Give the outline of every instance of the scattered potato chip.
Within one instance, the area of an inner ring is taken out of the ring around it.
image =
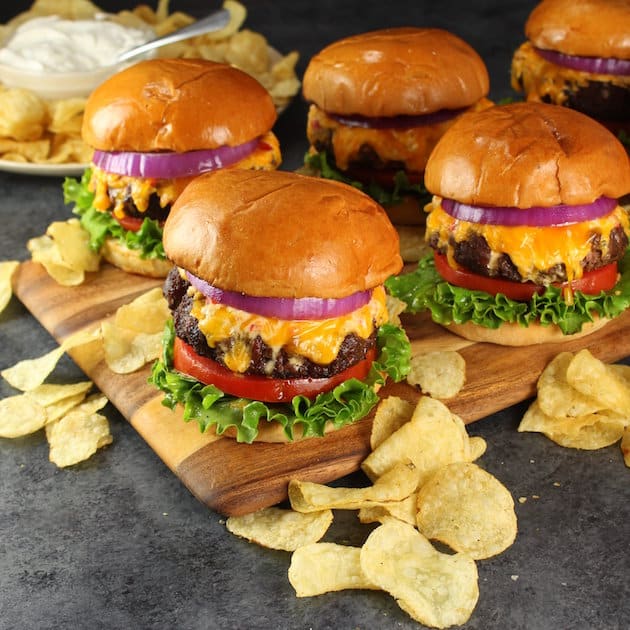
[[[267,507],[256,512],[240,516],[232,516],[227,519],[226,527],[232,533],[268,548],[291,551],[320,540],[325,534],[333,520],[332,510],[323,510],[318,512],[302,513],[275,507]]]
[[[587,450],[596,450],[614,444],[622,438],[624,432],[624,428],[623,424],[619,422],[619,416],[608,419],[604,417],[593,424],[588,424],[581,426],[577,432],[571,433],[560,433],[550,432],[544,433],[548,438],[560,445],[569,448],[573,448]],[[604,415],[602,411],[595,416]]]
[[[78,346],[89,343],[100,337],[100,332],[98,328],[93,330],[80,330],[63,341],[61,345],[42,356],[36,359],[30,359],[21,361],[9,368],[4,369],[0,374],[11,386],[22,391],[30,391],[41,385],[48,376],[54,369],[60,359],[66,351]]]
[[[595,399],[580,392],[573,388],[567,380],[567,369],[573,358],[573,353],[567,352],[561,352],[548,364],[541,374],[537,382],[537,396],[540,409],[549,416],[557,417],[564,416],[576,416],[593,413],[603,408],[602,404]]]
[[[44,427],[47,421],[47,415],[46,408],[25,393],[0,399],[0,437],[9,438],[15,438],[24,436],[35,432]]]
[[[630,418],[630,389],[625,381],[616,371],[608,369],[606,364],[593,356],[588,349],[583,349],[574,356],[567,368],[567,381],[578,391],[599,401],[604,408],[613,410]]]
[[[417,525],[420,532],[426,537],[446,544],[455,551],[466,553],[475,559],[484,559],[501,553],[514,542],[517,532],[517,520],[512,496],[505,486],[495,477],[473,463],[463,462],[446,465],[439,469],[422,487],[418,493]]]
[[[479,596],[477,569],[474,560],[465,554],[458,553],[453,555],[444,554],[437,551],[426,538],[411,525],[391,519],[378,527],[369,535],[360,552],[360,565],[367,579],[392,595],[396,600],[399,606],[419,622],[428,626],[440,628],[463,624],[470,618]]]
[[[170,315],[168,307],[160,287],[156,287],[140,296],[128,304],[121,306],[117,311],[112,321],[106,321],[101,324],[106,363],[113,372],[123,374],[132,372],[159,357],[162,349],[161,341],[165,324]]]
[[[630,468],[630,426],[626,426],[622,437],[620,445],[624,460],[626,466]]]
[[[481,457],[485,452],[487,448],[487,444],[484,438],[477,436],[473,436],[469,438],[469,449],[470,461],[475,461]]]
[[[46,424],[46,434],[50,448],[49,460],[60,467],[64,467],[73,465],[89,458],[101,447],[111,443],[112,439],[107,418],[97,412],[107,404],[107,398],[102,394],[95,394],[74,408],[57,421]]]
[[[421,388],[422,392],[435,398],[445,399],[454,397],[461,389],[465,382],[465,374],[466,366],[464,358],[456,351],[446,350],[439,350],[420,354],[412,355],[410,370],[406,381],[412,385],[417,385]]]
[[[19,261],[2,261],[0,264],[0,313],[4,310],[10,301],[12,294],[12,278],[19,265]]]
[[[407,459],[414,463],[420,474],[420,486],[439,466],[458,461],[467,461],[470,457],[470,449],[466,429],[461,419],[453,414],[441,401],[422,395],[413,413],[412,418],[377,447],[362,463],[362,468],[371,480],[376,479],[396,464]]]
[[[42,384],[30,391],[29,396],[45,407],[49,407],[65,399],[79,395],[85,396],[92,386],[92,381],[84,381],[70,384]]]
[[[390,323],[397,326],[401,326],[400,315],[406,310],[406,303],[398,298],[394,297],[388,293],[386,295],[386,306],[388,314],[388,319]]]
[[[297,597],[306,597],[319,595],[324,593],[349,589],[375,589],[379,588],[366,578],[362,570],[360,561],[361,549],[332,543],[315,543],[298,548],[292,555],[291,562],[288,572],[289,581],[295,590]]]
[[[400,501],[383,503],[377,506],[368,507],[364,507],[359,510],[358,516],[360,523],[384,522],[385,519],[392,517],[415,526],[416,524],[417,502],[417,493],[414,492],[408,497]]]
[[[372,486],[361,488],[350,488],[332,487],[317,483],[295,480],[290,480],[288,492],[290,502],[293,509],[300,512],[311,512],[326,509],[354,509],[392,501],[399,501],[409,496],[416,488],[418,484],[418,472],[411,461],[403,461],[396,464],[376,480]]]
[[[370,438],[370,444],[372,451],[387,438],[404,424],[410,420],[414,409],[414,404],[395,396],[390,396],[382,399],[377,408],[373,421]]]

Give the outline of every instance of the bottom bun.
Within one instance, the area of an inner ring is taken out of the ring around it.
[[[119,240],[111,238],[105,240],[101,250],[102,256],[111,264],[127,272],[149,277],[160,278],[166,277],[173,266],[172,261],[161,259],[157,259],[141,258],[138,252],[127,247]]]
[[[508,346],[524,346],[548,343],[556,343],[568,341],[589,335],[605,326],[611,320],[607,318],[598,318],[591,322],[584,324],[580,332],[567,335],[563,334],[559,327],[552,325],[545,326],[535,323],[527,327],[523,327],[516,323],[503,323],[496,329],[491,329],[469,322],[462,324],[455,324],[443,325],[448,330],[464,338],[477,342],[485,342]]]

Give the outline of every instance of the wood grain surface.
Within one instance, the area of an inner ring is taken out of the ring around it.
[[[197,498],[211,508],[225,515],[242,514],[286,500],[288,482],[292,477],[327,483],[357,470],[368,452],[372,416],[322,438],[312,438],[289,444],[270,443],[240,444],[229,438],[200,433],[196,423],[184,423],[180,408],[173,411],[161,405],[162,394],[147,383],[150,365],[130,375],[119,375],[110,371],[104,362],[101,344],[96,343],[71,350],[70,355],[165,463]],[[630,311],[590,336],[568,342],[515,348],[465,341],[435,324],[426,316],[402,316],[414,352],[442,349],[457,349],[467,361],[466,385],[456,397],[446,402],[451,410],[470,423],[533,396],[537,378],[548,361],[561,350],[575,351],[585,347],[604,361],[613,362],[630,355],[630,315]],[[28,261],[21,264],[14,277],[14,293],[59,343],[78,330],[94,327],[113,315],[118,307],[162,282],[158,280],[131,275],[105,264],[99,273],[89,275],[85,283],[77,287],[62,287],[49,277],[39,264]],[[415,402],[421,394],[417,389],[403,383],[386,385],[381,391],[382,396],[396,395]]]

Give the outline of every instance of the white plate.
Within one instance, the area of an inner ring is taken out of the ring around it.
[[[80,176],[89,165],[79,163],[41,164],[25,162],[19,162],[0,159],[0,171],[10,172],[19,174],[43,176]]]

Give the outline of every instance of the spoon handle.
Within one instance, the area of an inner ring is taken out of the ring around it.
[[[118,62],[125,61],[154,49],[179,41],[210,32],[222,29],[229,23],[230,17],[230,12],[225,9],[221,9],[184,27],[166,35],[151,40],[122,53],[117,58]]]

